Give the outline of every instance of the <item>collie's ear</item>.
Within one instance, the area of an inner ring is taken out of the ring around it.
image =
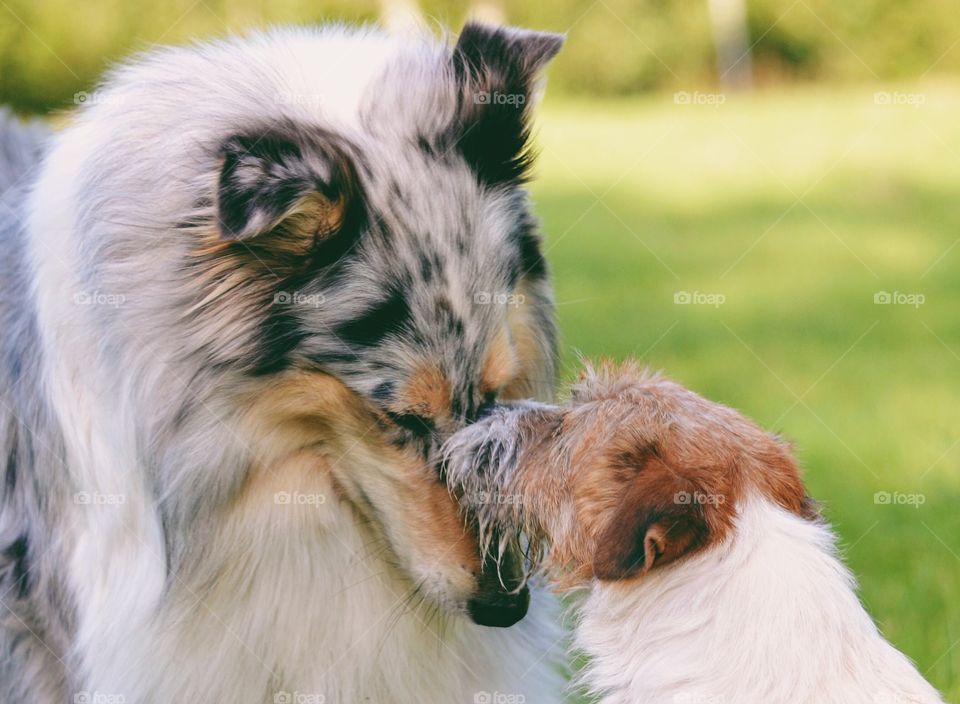
[[[466,160],[476,171],[481,181],[488,184],[513,183],[524,179],[532,158],[528,148],[530,111],[539,74],[560,49],[564,40],[564,35],[469,23],[462,30],[452,58],[453,69],[458,83],[459,99],[458,119],[452,137]]]
[[[682,492],[673,492],[673,497],[652,496],[645,482],[635,481],[614,514],[598,537],[594,552],[593,571],[596,578],[603,580],[618,580],[649,572],[653,568],[668,564],[706,544],[710,532],[703,505],[693,500],[693,495]]]
[[[307,139],[275,129],[232,136],[221,145],[220,154],[222,161],[217,193],[217,217],[221,239],[229,241],[248,240],[272,231],[285,224],[295,227],[298,234],[323,238],[336,232],[343,224],[355,182],[352,167],[346,155],[333,144],[325,144],[321,140]]]
[[[470,71],[477,75],[486,69],[490,72],[489,79],[494,82],[528,87],[547,63],[559,52],[565,39],[564,35],[510,27],[496,26],[475,22],[468,22],[461,31],[454,53],[455,66],[460,70]]]

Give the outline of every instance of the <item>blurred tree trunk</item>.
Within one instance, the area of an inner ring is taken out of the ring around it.
[[[725,87],[735,89],[749,89],[752,85],[752,63],[748,29],[746,0],[708,0],[709,10],[713,32],[720,84]]]
[[[423,15],[417,0],[379,0],[381,24],[389,31],[395,33],[402,33],[420,29],[424,24]]]

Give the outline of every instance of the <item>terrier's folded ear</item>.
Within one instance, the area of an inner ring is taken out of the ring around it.
[[[666,565],[706,545],[711,538],[710,522],[706,513],[713,507],[704,505],[695,494],[684,490],[680,479],[657,457],[648,457],[617,508],[597,537],[594,550],[593,571],[595,577],[602,580],[620,580],[647,573],[654,568]]]

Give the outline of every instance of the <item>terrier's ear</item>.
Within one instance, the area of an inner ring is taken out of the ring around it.
[[[344,223],[355,185],[353,171],[348,157],[332,143],[328,144],[316,139],[306,139],[274,128],[229,137],[220,147],[222,162],[217,189],[217,213],[219,232],[222,239],[228,241],[248,240],[276,230],[283,225],[301,235],[324,238],[336,233]]]
[[[593,561],[594,576],[602,580],[618,580],[649,572],[653,568],[668,564],[704,545],[709,537],[709,527],[702,505],[691,498],[691,494],[673,491],[673,487],[668,487],[669,497],[664,495],[663,487],[651,487],[648,481],[633,482],[617,509],[597,538]],[[648,467],[644,471],[655,472],[657,467]],[[660,463],[655,459],[650,459],[647,464]]]
[[[530,134],[530,109],[534,99],[537,79],[544,68],[560,49],[564,40],[564,35],[469,23],[463,29],[453,52],[452,65],[459,90],[457,123],[451,136],[466,161],[473,167],[481,181],[489,185],[516,183],[524,179],[532,158],[528,145]]]

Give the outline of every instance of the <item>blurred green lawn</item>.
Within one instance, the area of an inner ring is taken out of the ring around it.
[[[578,355],[640,358],[709,397],[739,408],[794,441],[812,491],[837,531],[846,559],[860,580],[863,599],[885,635],[910,656],[951,702],[960,698],[960,363],[960,89],[945,85],[890,86],[878,100],[872,88],[807,89],[726,99],[721,105],[677,104],[671,95],[611,103],[547,102],[539,122],[541,153],[534,193],[547,235],[547,255],[554,268],[567,379],[576,371]],[[723,305],[674,304],[677,292],[723,295]],[[922,305],[874,304],[878,292],[923,295]],[[877,503],[877,491],[919,496],[920,505]]]

